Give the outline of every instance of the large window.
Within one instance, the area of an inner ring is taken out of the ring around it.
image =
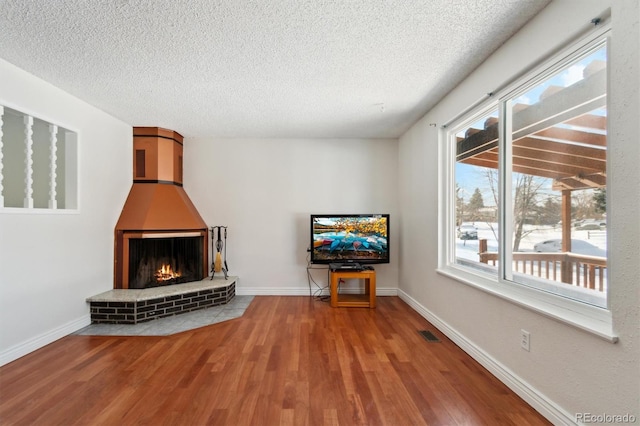
[[[4,211],[65,211],[77,209],[77,133],[11,108],[0,105],[0,209]]]
[[[448,157],[450,170],[445,181],[448,205],[443,222],[447,230],[444,260],[446,266],[465,274],[495,281],[497,285],[524,288],[601,308],[607,308],[607,214],[606,195],[607,105],[607,41],[604,33],[519,81],[476,110],[447,126],[443,132],[444,151]]]

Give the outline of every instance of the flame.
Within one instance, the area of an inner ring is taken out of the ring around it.
[[[155,275],[157,281],[166,281],[177,278],[181,276],[181,273],[177,271],[173,271],[170,264],[162,264],[161,269],[158,270]]]

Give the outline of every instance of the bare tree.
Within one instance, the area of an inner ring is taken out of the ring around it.
[[[456,226],[461,225],[464,220],[465,209],[465,205],[464,198],[462,194],[463,191],[457,182],[455,187],[456,195]]]
[[[513,224],[514,233],[513,246],[514,253],[519,250],[520,243],[525,236],[532,231],[526,231],[524,226],[527,222],[531,222],[536,213],[540,190],[544,184],[544,179],[536,178],[535,176],[517,173],[513,173]],[[498,175],[497,170],[493,169],[485,169],[484,174],[486,180],[493,195],[494,201],[499,206]]]
[[[529,221],[535,212],[538,201],[538,195],[544,181],[532,175],[514,173],[513,176],[515,178],[513,206],[514,208],[514,232],[513,251],[518,252],[522,238],[532,231],[525,232],[524,227],[525,223]]]
[[[494,206],[499,206],[499,192],[498,173],[497,169],[484,168],[483,171],[484,176],[487,182],[493,198]],[[487,222],[487,224],[490,228],[496,241],[498,240],[498,233],[494,226],[492,222]]]
[[[576,219],[595,218],[597,214],[597,204],[594,198],[594,192],[591,188],[586,190],[574,191],[572,195],[572,209],[574,213],[574,218]]]

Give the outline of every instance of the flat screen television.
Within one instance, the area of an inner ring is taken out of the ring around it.
[[[390,259],[389,242],[389,214],[311,214],[310,262],[316,264],[356,263],[361,264],[370,264],[389,263]]]

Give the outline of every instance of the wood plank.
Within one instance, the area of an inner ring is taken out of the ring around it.
[[[523,109],[513,112],[513,137],[514,141],[540,132],[564,122],[580,122],[580,117],[587,115],[594,109],[606,106],[606,70],[602,70],[542,100]],[[497,146],[498,132],[498,124],[496,123],[471,135],[457,142],[457,154],[464,157]]]
[[[606,107],[606,69],[603,69],[547,97],[540,101],[514,113],[513,118],[513,134],[514,139],[529,135],[583,115],[599,108]]]
[[[543,139],[547,138],[565,142],[571,142],[597,146],[606,147],[607,143],[607,138],[606,134],[596,133],[564,128],[558,127],[552,127],[537,132],[531,136],[539,139]]]
[[[590,159],[594,159],[602,161],[606,161],[606,149],[571,144],[559,142],[538,138],[534,136],[528,136],[520,139],[514,142],[513,147],[522,147],[556,154],[563,154]],[[485,152],[490,151],[497,152],[497,141],[491,145],[484,146],[481,150],[468,151],[457,155],[457,161],[461,161],[467,158],[479,155]]]
[[[606,174],[594,174],[578,176],[573,176],[556,180],[552,186],[553,190],[567,190],[602,188],[606,186]]]
[[[516,163],[512,168],[514,172],[552,179],[563,179],[571,177],[573,175],[565,175],[557,171],[550,171],[543,168],[537,167],[534,165],[520,165]],[[498,165],[497,156],[490,156],[490,154],[484,154],[481,156],[475,157],[464,160],[463,163],[480,167],[484,167],[488,168],[497,169]]]
[[[605,116],[590,114],[584,114],[575,118],[565,122],[565,124],[580,127],[594,129],[603,130],[607,130],[607,117]]]
[[[539,425],[550,424],[523,401],[397,297],[378,297],[377,309],[330,308],[329,303],[307,297],[277,297],[257,296],[241,318],[169,336],[92,336],[70,335],[0,368],[0,416],[3,424],[227,424],[240,425],[265,424],[477,424]],[[427,343],[417,331],[431,329],[442,343]]]
[[[553,141],[534,137],[525,137],[514,142],[513,151],[513,168],[515,172],[555,179],[554,189],[581,189],[602,187],[606,185],[606,149]],[[469,152],[459,155],[457,161],[467,164],[496,169],[498,165],[498,153],[497,142],[493,149]]]
[[[485,129],[475,133],[457,142],[456,150],[458,159],[463,159],[497,147],[498,145],[498,135],[499,137],[498,127],[499,123],[491,125]]]
[[[538,150],[519,145],[517,145],[512,147],[512,153],[515,158],[532,159],[560,165],[571,166],[576,166],[584,170],[592,170],[588,173],[602,172],[606,172],[606,160],[593,158],[590,157],[578,156],[562,153]]]
[[[607,117],[591,113],[596,109],[606,107],[606,68],[568,87],[564,88],[532,105],[514,107],[513,122],[514,171],[559,180],[556,187],[566,189],[576,189],[601,187],[606,168],[606,146],[607,142],[606,129]],[[456,161],[483,167],[497,168],[498,132],[498,123],[467,133],[467,137],[456,139]],[[581,127],[581,130],[559,127],[561,123]],[[517,148],[527,148],[547,152],[545,154],[522,150]],[[594,180],[583,176],[596,175]],[[597,130],[591,133],[585,129]]]
[[[555,179],[577,176],[586,176],[594,174],[604,174],[606,170],[606,162],[600,161],[562,154],[556,154],[538,151],[535,155],[531,155],[532,150],[522,149],[518,147],[514,147],[513,152],[512,163],[513,171],[520,173],[531,174],[537,176]],[[497,151],[489,151],[474,157],[473,159],[468,159],[462,162],[468,164],[482,165],[484,167],[497,168],[499,159]]]

